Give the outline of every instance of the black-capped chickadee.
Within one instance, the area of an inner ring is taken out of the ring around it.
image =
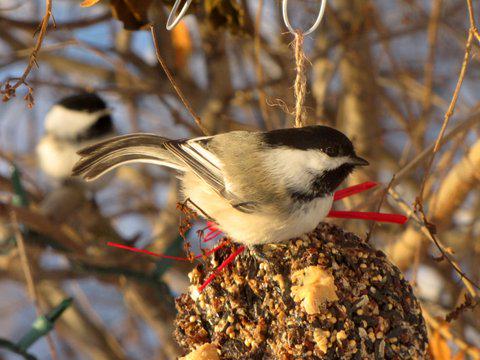
[[[61,181],[70,177],[73,166],[79,159],[78,150],[86,146],[116,135],[112,121],[111,112],[107,107],[105,102],[97,95],[93,93],[82,93],[63,98],[50,109],[45,118],[45,133],[36,148],[37,156],[41,170],[52,179]]]
[[[284,129],[265,132],[235,131],[217,135],[183,140],[171,140],[152,134],[131,134],[110,139],[84,149],[79,152],[81,159],[74,167],[73,175],[83,175],[86,180],[93,180],[112,169],[125,163],[144,162],[167,166],[180,172],[183,186],[183,195],[202,214],[209,217],[218,224],[218,228],[237,242],[249,245],[284,241],[311,231],[323,220],[331,209],[334,191],[356,166],[368,165],[367,161],[357,156],[350,140],[341,132],[327,126],[308,126],[310,127]]]

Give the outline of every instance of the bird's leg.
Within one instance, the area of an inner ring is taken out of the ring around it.
[[[249,247],[251,253],[257,260],[268,261],[268,260],[265,254],[262,250],[262,246],[260,245],[253,245]]]

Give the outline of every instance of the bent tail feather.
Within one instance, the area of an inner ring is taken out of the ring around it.
[[[164,166],[183,171],[184,167],[163,147],[170,140],[153,134],[144,134],[140,133],[115,137],[81,149],[78,153],[81,157],[72,170],[72,176],[81,176],[88,181],[96,179],[107,172],[119,166],[129,163],[151,163]]]

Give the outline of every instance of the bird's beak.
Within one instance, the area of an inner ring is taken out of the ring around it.
[[[354,165],[355,166],[368,166],[369,164],[370,163],[366,160],[355,155],[354,155],[350,157],[350,164]]]

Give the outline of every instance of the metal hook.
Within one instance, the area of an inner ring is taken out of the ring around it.
[[[327,0],[322,0],[320,10],[317,18],[314,24],[307,31],[303,32],[304,36],[309,34],[316,30],[320,24],[324,14]],[[288,0],[282,0],[282,13],[284,22],[290,33],[294,34],[294,36],[296,31],[295,31],[291,25],[288,16]]]
[[[193,0],[187,0],[179,13],[173,21],[172,19],[175,15],[179,7],[182,0],[176,0],[169,15],[167,20],[166,29],[170,31],[171,30],[176,26],[185,15],[190,5]]]

